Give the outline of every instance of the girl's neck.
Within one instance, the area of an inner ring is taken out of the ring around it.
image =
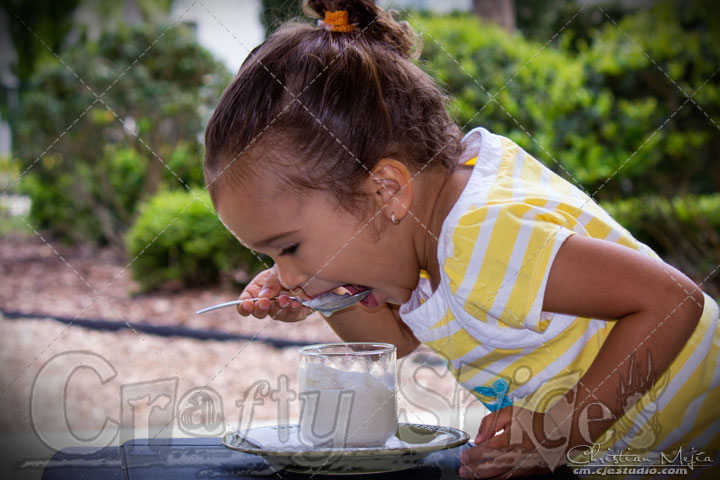
[[[433,292],[437,287],[440,281],[440,268],[437,255],[438,241],[444,221],[457,201],[469,180],[473,167],[459,164],[450,175],[428,175],[427,189],[423,194],[424,205],[421,205],[421,211],[429,213],[424,216],[417,215],[420,222],[413,220],[416,224],[415,237],[416,252],[420,267],[429,273]]]

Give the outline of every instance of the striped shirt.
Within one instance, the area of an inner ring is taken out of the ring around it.
[[[616,322],[549,312],[542,309],[545,288],[553,260],[563,242],[571,235],[581,235],[610,241],[658,258],[650,248],[638,241],[585,193],[560,177],[509,140],[478,127],[465,137],[461,162],[475,165],[466,187],[443,223],[437,250],[442,279],[434,292],[427,278],[421,278],[409,301],[400,307],[401,317],[418,339],[443,356],[456,379],[491,410],[511,404],[542,412],[560,395],[571,389],[588,369]],[[717,304],[706,295],[704,312],[697,329],[664,376],[617,422],[602,444],[616,452],[632,449],[663,451],[698,443],[719,443],[713,432],[720,432],[720,370],[717,363],[720,345]],[[627,393],[649,388],[646,372],[634,372],[626,381]]]

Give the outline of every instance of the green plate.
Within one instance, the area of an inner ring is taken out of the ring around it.
[[[450,427],[416,424],[400,423],[395,437],[389,439],[383,447],[359,447],[310,449],[298,441],[298,425],[265,426],[250,429],[244,437],[234,433],[227,433],[222,439],[222,444],[227,448],[263,457],[266,461],[283,470],[300,473],[335,474],[358,474],[388,472],[410,468],[420,459],[434,452],[463,445],[469,440],[468,434],[460,430]]]

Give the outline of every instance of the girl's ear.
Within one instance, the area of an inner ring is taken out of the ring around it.
[[[391,158],[382,158],[370,173],[370,177],[367,184],[374,199],[375,207],[381,211],[385,219],[394,224],[399,224],[401,220],[405,218],[412,204],[414,196],[412,176],[407,167],[401,162]]]

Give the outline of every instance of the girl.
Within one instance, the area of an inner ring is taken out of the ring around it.
[[[463,137],[446,112],[447,99],[434,82],[411,61],[418,52],[412,30],[367,0],[306,0],[305,12],[320,19],[317,26],[288,22],[253,51],[223,95],[206,129],[205,175],[212,199],[222,223],[246,246],[271,257],[276,263],[253,280],[239,298],[268,297],[238,305],[238,313],[290,322],[304,319],[310,311],[281,293],[312,297],[331,290],[372,291],[362,303],[333,315],[328,323],[344,341],[393,342],[402,357],[423,342],[443,356],[457,379],[493,411],[480,424],[475,446],[463,452],[460,474],[468,478],[521,475],[550,470],[568,461],[598,466],[612,453],[661,452],[670,458],[681,449],[707,449],[718,445],[720,390],[718,306],[691,281],[636,240],[588,196],[558,176],[507,139],[479,127]],[[647,455],[634,461],[658,462]]]

